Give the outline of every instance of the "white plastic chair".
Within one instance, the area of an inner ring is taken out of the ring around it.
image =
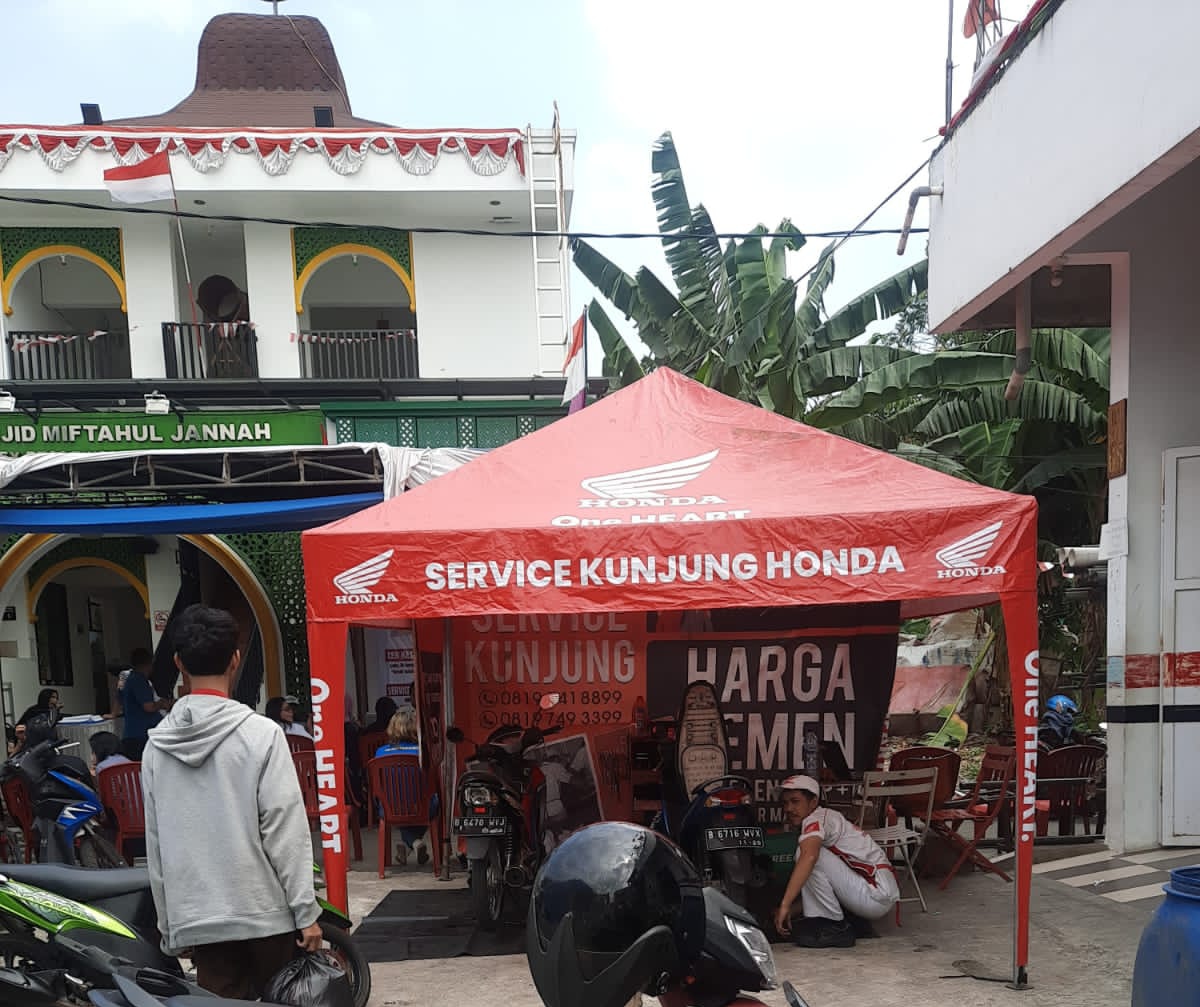
[[[863,776],[863,801],[859,824],[861,829],[867,806],[876,803],[881,813],[876,821],[886,821],[886,807],[896,798],[906,798],[905,804],[914,807],[915,817],[920,819],[920,827],[909,828],[906,824],[899,823],[865,831],[884,851],[894,863],[893,852],[898,848],[901,856],[900,865],[905,867],[917,894],[915,898],[901,898],[900,902],[920,901],[923,911],[927,913],[927,906],[914,870],[914,863],[922,850],[932,812],[937,782],[938,766],[932,765],[926,767],[906,770],[865,772]]]

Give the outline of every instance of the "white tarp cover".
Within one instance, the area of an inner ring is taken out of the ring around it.
[[[135,468],[146,459],[183,459],[200,455],[275,454],[317,455],[356,448],[378,454],[383,466],[383,497],[390,498],[455,469],[487,452],[478,449],[432,448],[418,449],[392,446],[382,443],[343,443],[335,445],[267,446],[240,448],[201,448],[186,450],[95,452],[36,452],[14,456],[0,455],[0,491],[24,475],[65,465],[92,462],[127,461]]]

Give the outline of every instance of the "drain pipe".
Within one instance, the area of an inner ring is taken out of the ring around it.
[[[944,188],[941,184],[932,186],[922,186],[913,190],[910,194],[908,207],[898,244],[897,254],[902,256],[906,252],[907,243],[918,201],[922,198],[943,195]]]
[[[1015,334],[1016,338],[1016,358],[1013,370],[1004,394],[1006,400],[1013,401],[1019,396],[1025,377],[1032,365],[1031,278],[1027,278],[1018,285],[1016,292]]]

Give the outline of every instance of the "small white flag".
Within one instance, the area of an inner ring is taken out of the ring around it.
[[[104,183],[113,201],[134,204],[173,199],[174,191],[168,154],[165,150],[133,165],[104,170]]]

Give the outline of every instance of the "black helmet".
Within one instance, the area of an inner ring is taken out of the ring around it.
[[[581,829],[556,848],[542,867],[533,888],[527,928],[527,960],[537,991],[547,1007],[623,1007],[637,993],[659,994],[699,956],[704,941],[705,911],[701,878],[676,844],[647,828],[626,823],[604,822]]]
[[[58,740],[57,721],[57,716],[55,711],[33,715],[26,723],[26,748],[32,748],[45,741]]]

